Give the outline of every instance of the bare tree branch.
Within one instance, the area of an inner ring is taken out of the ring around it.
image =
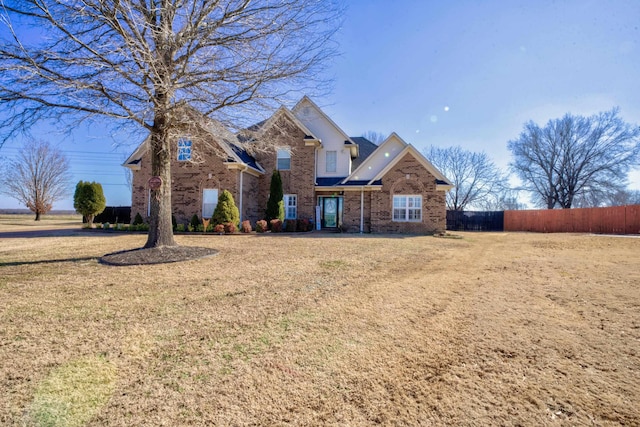
[[[506,179],[485,153],[477,153],[465,150],[458,146],[446,148],[431,146],[425,156],[456,186],[447,193],[447,209],[452,210],[462,211],[471,206],[480,206],[482,201],[491,196],[497,196],[504,185]]]
[[[193,108],[203,119],[200,128],[210,126],[209,118],[235,131],[256,122],[258,116],[290,101],[303,90],[317,95],[329,83],[323,73],[336,53],[333,37],[340,25],[341,8],[332,0],[85,0],[74,2],[63,0],[0,0],[0,25],[4,24],[0,46],[0,137],[4,141],[43,120],[68,123],[99,117],[134,123],[149,132],[153,174],[162,178],[164,184],[152,198],[150,231],[147,246],[174,245],[170,220],[170,148],[184,130],[184,112]]]
[[[386,140],[387,136],[382,133],[374,131],[367,131],[362,134],[362,137],[366,138],[368,140],[377,145],[379,145]]]
[[[618,116],[618,108],[589,117],[575,116],[568,114],[562,118],[549,121],[545,127],[541,128],[533,122],[528,122],[517,140],[509,141],[508,146],[514,157],[511,168],[525,184],[525,188],[534,195],[534,201],[551,209],[555,207],[571,208],[576,198],[583,200],[599,198],[604,194],[619,191],[625,188],[629,169],[640,162],[640,128],[626,123]]]

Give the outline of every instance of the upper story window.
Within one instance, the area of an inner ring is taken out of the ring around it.
[[[393,221],[400,222],[420,222],[422,219],[422,196],[418,195],[393,195]]]
[[[192,141],[184,138],[179,138],[178,142],[177,161],[190,161],[192,157]]]
[[[336,172],[337,168],[337,151],[327,151],[326,154],[326,172]]]
[[[283,148],[277,150],[277,164],[276,166],[278,170],[290,170],[291,166],[291,152],[289,148]]]

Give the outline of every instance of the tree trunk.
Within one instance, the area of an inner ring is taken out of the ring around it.
[[[40,215],[41,215],[39,211],[36,211],[35,213],[36,217],[35,215],[35,221],[40,221]]]
[[[156,190],[151,190],[150,199],[150,225],[147,242],[143,248],[153,248],[165,246],[176,246],[173,234],[171,215],[171,149],[169,132],[166,126],[166,118],[163,116],[157,116],[150,136],[152,164],[152,175],[160,177],[162,181],[160,188]]]

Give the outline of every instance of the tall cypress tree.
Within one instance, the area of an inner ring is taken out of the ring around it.
[[[278,170],[274,170],[271,178],[269,199],[267,203],[266,216],[267,222],[269,222],[273,219],[279,219],[283,221],[285,216],[284,207],[282,182],[280,174]]]

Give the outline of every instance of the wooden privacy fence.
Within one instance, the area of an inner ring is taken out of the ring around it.
[[[560,232],[576,232],[610,234],[640,234],[640,205],[623,206],[602,208],[586,208],[508,211],[504,211],[504,231]]]

